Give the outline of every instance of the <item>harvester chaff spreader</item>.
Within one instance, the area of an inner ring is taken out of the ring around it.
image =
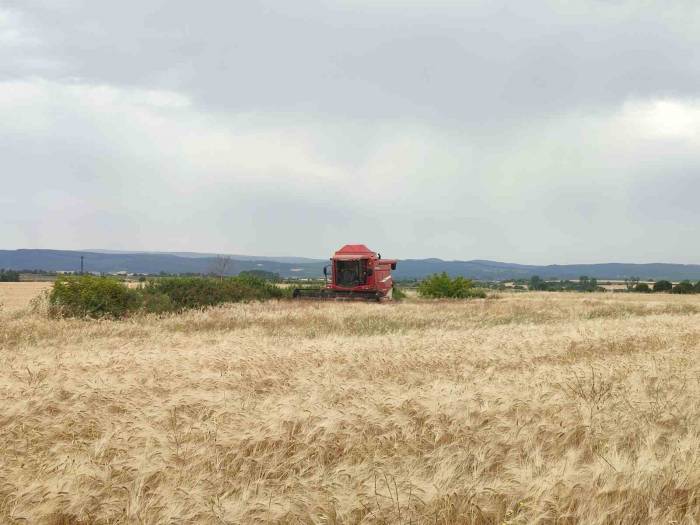
[[[370,250],[365,245],[359,244],[342,246],[330,260],[331,264],[324,267],[323,271],[326,279],[326,285],[322,288],[298,288],[293,291],[293,298],[359,300],[380,301],[384,299],[391,299],[393,286],[391,271],[396,269],[397,260],[391,259],[382,259],[381,255]]]

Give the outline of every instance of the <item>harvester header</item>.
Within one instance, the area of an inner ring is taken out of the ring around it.
[[[362,244],[348,244],[337,250],[330,260],[331,264],[324,267],[324,275],[326,279],[326,287],[317,289],[299,288],[294,290],[293,297],[298,298],[376,300],[391,299],[393,287],[393,280],[390,272],[395,269],[398,261],[394,259],[382,259],[381,254],[374,252]]]

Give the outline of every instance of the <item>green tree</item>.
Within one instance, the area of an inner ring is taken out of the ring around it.
[[[543,280],[538,276],[534,274],[531,278],[527,287],[531,290],[547,290],[547,282]]]
[[[653,287],[653,291],[656,292],[669,292],[671,291],[673,287],[672,283],[666,280],[659,280],[654,283]]]
[[[580,276],[578,288],[580,291],[591,292],[596,291],[598,287],[597,278],[590,278],[587,276]]]
[[[20,275],[18,271],[0,269],[0,282],[19,282],[20,278]]]

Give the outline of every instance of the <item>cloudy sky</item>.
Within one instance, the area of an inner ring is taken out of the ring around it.
[[[700,3],[695,0],[482,1],[400,0],[188,1],[3,0],[0,4],[0,248],[129,249],[326,257],[341,244],[360,241],[390,257],[484,258],[525,263],[700,261],[700,49]]]

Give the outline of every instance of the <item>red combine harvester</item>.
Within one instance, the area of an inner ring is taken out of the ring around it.
[[[396,268],[397,260],[387,259],[382,259],[381,255],[370,250],[364,245],[346,245],[336,252],[331,259],[331,264],[323,268],[326,279],[326,288],[296,288],[293,293],[294,298],[364,300],[380,301],[384,299],[391,299],[393,286],[391,271]]]

